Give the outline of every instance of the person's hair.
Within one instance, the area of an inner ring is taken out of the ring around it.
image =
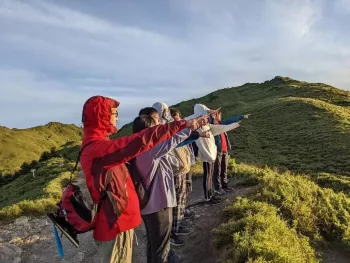
[[[158,113],[158,112],[155,108],[151,107],[147,107],[142,109],[141,109],[139,113],[139,116],[150,116],[155,113],[159,114]]]
[[[176,109],[170,108],[170,113],[173,118],[177,115],[179,115],[180,118],[182,118],[180,111]]]
[[[133,133],[137,133],[145,129],[153,126],[156,125],[156,121],[151,116],[143,115],[142,116],[136,117],[133,122]]]

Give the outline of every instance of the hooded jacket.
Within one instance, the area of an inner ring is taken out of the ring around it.
[[[194,142],[198,148],[198,158],[203,162],[214,162],[217,156],[217,148],[215,142],[214,136],[216,136],[220,134],[231,130],[240,126],[236,123],[234,123],[223,125],[216,125],[208,123],[207,125],[201,127],[198,131],[203,132],[210,131],[210,136],[207,138],[201,137]],[[209,108],[202,104],[196,104],[194,107],[194,114],[185,118],[185,120],[189,120],[195,118],[197,118],[202,115],[208,115]]]
[[[159,119],[160,117],[160,121],[163,125],[165,123],[174,121],[170,114],[169,109],[166,103],[162,102],[157,102],[153,104],[152,107],[158,111]],[[165,119],[164,113],[163,115],[164,110],[168,110],[167,118]]]
[[[144,130],[129,136],[123,137],[113,140],[109,140],[108,136],[117,131],[116,127],[110,123],[111,109],[119,106],[119,102],[112,99],[100,96],[95,96],[86,101],[83,110],[83,115],[84,135],[82,147],[88,143],[93,142],[85,148],[80,159],[82,168],[85,175],[87,186],[94,203],[97,204],[101,200],[102,194],[106,184],[107,174],[111,175],[111,180],[107,187],[111,195],[102,200],[100,210],[96,216],[96,227],[93,234],[95,240],[104,241],[113,240],[120,233],[136,227],[141,223],[140,211],[138,198],[128,171],[124,163],[150,149],[160,142],[168,139],[178,132],[186,127],[186,121],[178,121],[163,125],[158,125]],[[120,198],[121,193],[125,195],[127,199],[125,208],[118,217],[114,211],[113,204],[110,200]],[[120,190],[120,178],[125,178],[124,188]]]

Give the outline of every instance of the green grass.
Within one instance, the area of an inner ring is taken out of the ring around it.
[[[325,174],[320,174],[317,180],[324,180],[328,183],[334,179],[338,193],[329,188],[322,187],[314,182],[315,178],[310,181],[311,176],[306,174],[295,174],[288,172],[281,173],[277,169],[263,168],[245,164],[233,164],[229,171],[238,185],[255,185],[257,190],[246,198],[238,198],[223,210],[222,217],[223,222],[220,226],[213,230],[215,238],[215,244],[220,248],[225,248],[224,262],[277,262],[318,262],[316,250],[320,252],[327,242],[334,243],[343,248],[350,251],[350,198],[341,191],[348,185],[347,179],[341,180],[340,176]]]
[[[307,176],[310,178],[316,183],[324,188],[329,188],[336,192],[341,192],[345,194],[349,197],[350,197],[350,178],[345,176],[329,174],[330,173],[321,173],[319,174],[314,175],[310,176]]]
[[[341,243],[350,249],[350,198],[341,192],[337,193],[330,189],[321,187],[308,178],[306,175],[296,175],[288,172],[284,173],[279,173],[278,171],[267,168],[263,169],[246,165],[236,165],[231,171],[241,178],[246,178],[250,180],[255,179],[254,183],[259,185],[259,189],[251,198],[258,201],[265,202],[278,208],[280,215],[294,228],[300,233],[311,238],[315,242],[324,241],[337,242]]]
[[[82,137],[82,131],[78,126],[58,123],[49,123],[49,124],[28,129],[9,129],[5,127],[0,127],[0,138],[1,136],[0,146],[1,150],[0,155],[0,174],[4,175],[7,174],[11,174],[20,169],[21,165],[25,162],[29,163],[34,160],[38,160],[43,152],[48,151],[53,147],[57,149],[57,150],[64,149],[67,142],[74,141],[81,141]]]
[[[12,182],[5,185],[0,188],[0,221],[7,221],[22,215],[29,216],[39,216],[44,214],[49,211],[53,211],[55,205],[62,195],[62,189],[69,180],[71,170],[73,169],[74,163],[62,158],[53,158],[49,160],[41,163],[35,174],[34,179],[31,173],[21,176]]]
[[[314,249],[310,246],[308,238],[302,235],[298,234],[296,230],[292,228],[278,215],[278,211],[275,207],[264,202],[256,202],[243,198],[238,198],[235,202],[224,210],[225,217],[228,218],[228,222],[224,223],[214,230],[215,241],[218,247],[228,246],[228,251],[226,254],[226,262],[236,263],[245,262],[257,263],[260,262],[274,262],[307,263],[318,262]]]

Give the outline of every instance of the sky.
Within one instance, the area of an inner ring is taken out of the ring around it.
[[[0,125],[12,128],[25,128],[45,124],[51,121],[80,124],[82,106],[89,97],[96,95],[112,97],[119,101],[119,128],[124,124],[132,121],[142,107],[149,106],[158,101],[163,101],[170,105],[193,98],[200,97],[218,89],[241,85],[247,82],[263,82],[279,75],[305,81],[326,83],[350,91],[350,0],[151,0],[0,0]]]

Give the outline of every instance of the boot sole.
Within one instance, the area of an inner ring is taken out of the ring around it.
[[[186,236],[192,233],[193,232],[188,232],[190,233],[176,233],[176,235],[181,236]]]
[[[185,243],[181,244],[178,244],[170,242],[171,246],[177,247],[181,247],[181,246],[185,245]]]

